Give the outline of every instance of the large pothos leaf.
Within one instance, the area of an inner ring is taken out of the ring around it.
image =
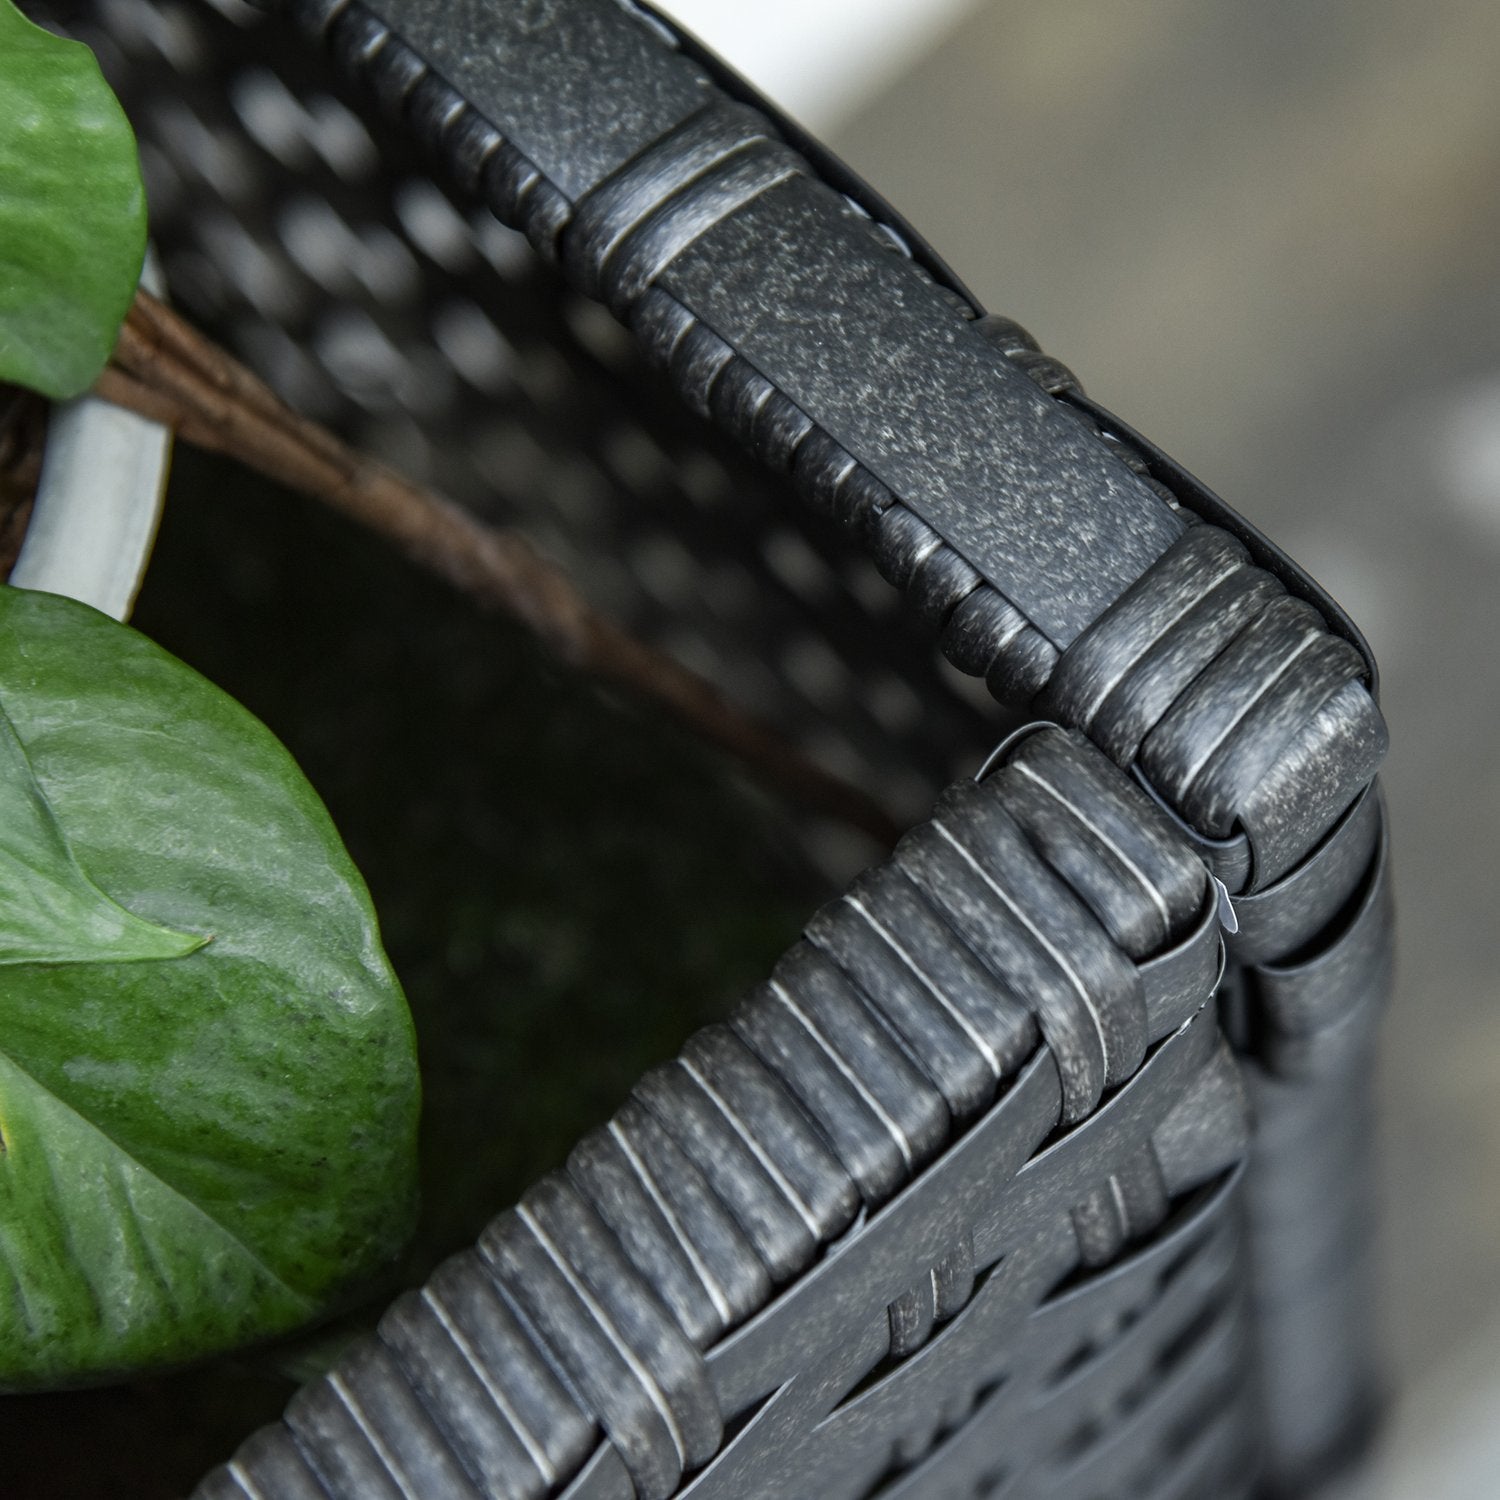
[[[0,0],[0,380],[27,386],[57,399],[75,396],[92,384],[110,355],[135,289],[145,249],[146,209],[135,139],[125,116],[88,47],[52,35],[26,20],[9,0]]]
[[[204,945],[210,938],[200,934],[178,934],[143,919],[116,903],[90,880],[80,865],[30,767],[29,762],[0,699],[0,964],[124,961],[181,957]]]
[[[418,1093],[413,1033],[402,995],[381,950],[369,898],[322,806],[283,748],[245,710],[145,638],[80,604],[48,595],[0,587],[0,768],[8,779],[0,809],[42,819],[35,840],[9,830],[0,839],[0,948],[13,950],[0,972],[0,1389],[22,1390],[92,1380],[133,1368],[178,1362],[290,1328],[311,1318],[393,1256],[412,1226]],[[41,962],[23,961],[26,943],[55,944],[58,923],[77,905],[77,941]],[[16,922],[33,871],[53,908],[44,919]]]

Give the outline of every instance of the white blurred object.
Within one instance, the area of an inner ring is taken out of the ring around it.
[[[1365,1471],[1327,1493],[1326,1500],[1491,1500],[1500,1482],[1500,1321],[1485,1323],[1452,1355],[1400,1394],[1386,1424],[1376,1455]]]
[[[96,397],[87,395],[52,407],[36,499],[23,544],[9,580],[12,585],[73,597],[117,619],[127,619],[140,585],[156,533],[169,465],[171,434],[168,429]],[[142,279],[150,290],[160,291],[160,280],[151,263]]]
[[[903,71],[977,0],[755,0],[658,0],[661,7],[792,116],[815,133],[830,132]]]
[[[1491,530],[1500,529],[1500,376],[1490,376],[1469,382],[1460,388],[1446,393],[1430,406],[1430,422],[1437,444],[1436,463],[1449,500],[1458,510]]]
[[[9,579],[13,585],[72,597],[120,620],[128,617],[155,535],[168,461],[170,434],[165,428],[95,397],[88,396],[53,407],[35,505],[21,552]]]

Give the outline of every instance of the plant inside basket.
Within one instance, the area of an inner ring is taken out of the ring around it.
[[[392,954],[414,1000],[429,1098],[423,1169],[429,1208],[399,1279],[409,1281],[458,1244],[619,1098],[633,1078],[768,963],[790,937],[810,884],[781,826],[767,831],[762,810],[726,794],[719,767],[673,729],[638,716],[551,669],[524,633],[483,619],[337,520],[297,511],[281,492],[211,459],[181,461],[178,490],[192,499],[168,515],[157,584],[146,590],[139,622],[277,724],[328,799],[376,893]],[[179,1488],[286,1397],[285,1376],[242,1361],[184,1377],[158,1376],[117,1391],[1,1398],[0,1488],[15,1493],[94,1493],[104,1472],[122,1494],[136,1476],[146,1493]],[[493,810],[517,784],[526,788],[525,809],[498,820]],[[222,608],[204,610],[202,578],[221,577]],[[80,1423],[98,1434],[89,1451],[78,1450]]]
[[[418,1090],[411,1018],[380,944],[370,899],[320,803],[284,749],[245,710],[159,647],[87,606],[51,592],[0,590],[0,964],[4,969],[4,1046],[0,1053],[0,1231],[7,1294],[0,1301],[0,1389],[25,1390],[98,1381],[137,1368],[178,1363],[302,1326],[347,1301],[402,1248],[414,1214]],[[87,50],[34,27],[8,4],[0,7],[4,107],[0,377],[55,400],[75,396],[98,375],[134,293],[144,246],[144,197],[131,131]],[[35,421],[23,402],[14,429],[29,438]]]

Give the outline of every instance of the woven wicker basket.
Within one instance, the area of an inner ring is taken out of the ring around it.
[[[974,298],[872,192],[655,14],[614,0],[290,0],[269,17],[236,1],[58,0],[48,12],[96,45],[140,128],[169,288],[297,404],[489,517],[519,526],[637,632],[681,655],[821,762],[863,783],[913,824],[894,852],[816,916],[761,989],[643,1079],[623,1108],[419,1290],[399,1298],[371,1337],[202,1483],[203,1500],[354,1497],[1169,1497],[1307,1492],[1353,1452],[1367,1428],[1376,1379],[1366,1340],[1368,1086],[1374,1024],[1389,984],[1389,902],[1376,771],[1385,747],[1373,663],[1352,624],[1298,567]]]

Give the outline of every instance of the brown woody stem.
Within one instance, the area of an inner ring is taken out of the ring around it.
[[[143,290],[128,315],[112,359],[97,385],[99,395],[168,425],[190,444],[224,454],[365,524],[487,607],[502,610],[523,623],[568,665],[661,705],[682,725],[734,755],[748,770],[808,806],[863,830],[888,845],[900,830],[887,811],[865,791],[812,763],[777,733],[731,704],[706,680],[632,636],[588,604],[565,574],[512,531],[486,525],[464,510],[350,448],[325,428],[296,414],[250,371]]]

